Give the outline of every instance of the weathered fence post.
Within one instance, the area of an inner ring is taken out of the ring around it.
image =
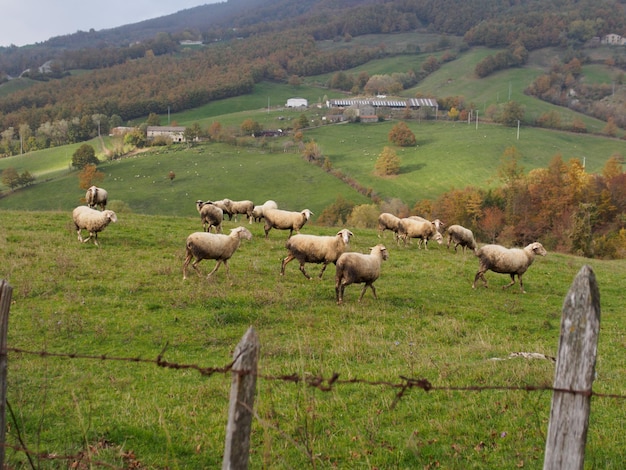
[[[259,338],[254,329],[250,327],[236,348],[234,354],[234,363],[232,369],[232,379],[230,397],[228,423],[227,422],[225,450],[222,468],[224,470],[243,470],[248,468],[251,429],[259,352],[260,348]]]
[[[598,335],[600,324],[600,296],[594,273],[590,267],[585,264],[578,273],[564,301],[561,323],[561,332],[558,351],[550,418],[544,458],[544,470],[566,469],[571,470],[583,469],[586,439],[589,419],[592,385],[594,380]]]
[[[0,283],[0,468],[4,468],[5,452],[6,409],[7,375],[7,366],[8,362],[7,349],[8,320],[12,293],[12,288],[5,280],[1,280]]]

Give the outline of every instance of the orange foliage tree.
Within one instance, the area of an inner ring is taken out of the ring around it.
[[[85,165],[78,175],[79,181],[79,187],[85,190],[93,185],[97,185],[102,182],[105,176],[103,172],[98,171],[96,165],[90,164]]]

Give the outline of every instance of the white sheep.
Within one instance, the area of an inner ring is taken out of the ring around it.
[[[284,230],[290,230],[289,236],[290,238],[295,230],[298,234],[300,230],[310,218],[313,213],[309,209],[305,209],[300,212],[294,212],[277,209],[269,209],[264,211],[265,223],[264,228],[266,240],[268,237],[269,231],[273,228]]]
[[[252,214],[253,218],[255,222],[260,222],[260,220],[264,218],[264,211],[268,209],[277,209],[278,207],[277,203],[273,200],[269,200],[262,204],[258,206],[254,206]]]
[[[101,210],[105,210],[108,198],[108,194],[106,190],[102,188],[95,186],[91,186],[86,190],[85,200],[88,207],[92,208],[99,204]]]
[[[227,276],[229,276],[229,268],[228,261],[233,255],[239,246],[241,239],[251,240],[252,236],[251,232],[244,227],[240,227],[232,228],[229,235],[204,232],[195,232],[188,236],[186,242],[186,256],[183,267],[183,279],[187,279],[187,267],[193,257],[195,260],[192,265],[199,276],[200,272],[197,267],[200,261],[204,259],[213,259],[217,261],[213,270],[207,275],[207,279],[216,272],[222,262],[226,269]]]
[[[196,207],[201,217],[201,221],[205,232],[211,232],[211,227],[215,227],[216,233],[222,233],[223,210],[210,202],[204,202],[200,200],[196,200]]]
[[[441,231],[441,228],[445,227],[445,224],[439,219],[436,219],[429,222],[432,222],[437,230],[437,231]],[[429,220],[420,216],[409,216],[408,218],[421,221],[425,221],[428,222]]]
[[[518,276],[521,292],[525,293],[523,286],[522,276],[533,262],[536,254],[546,256],[547,252],[539,242],[534,242],[523,248],[506,248],[502,246],[493,244],[484,246],[476,250],[476,255],[479,259],[479,269],[475,276],[472,288],[476,288],[476,283],[479,278],[483,281],[485,287],[487,287],[487,281],[484,275],[486,271],[490,270],[497,273],[509,274],[511,278],[511,282],[502,288],[505,289],[515,284],[515,275]]]
[[[377,299],[376,291],[373,284],[380,276],[382,261],[388,259],[388,251],[384,245],[379,244],[370,249],[370,254],[364,254],[353,252],[347,252],[341,255],[336,263],[335,289],[337,304],[341,304],[343,301],[345,286],[356,283],[364,283],[363,287],[358,300],[360,303],[368,286],[370,287],[375,299]]]
[[[322,236],[303,234],[297,234],[289,238],[286,243],[286,247],[288,251],[288,256],[283,259],[280,274],[284,275],[286,265],[295,258],[300,262],[300,270],[307,279],[312,279],[305,270],[304,266],[306,262],[313,263],[324,263],[318,278],[321,279],[326,268],[329,263],[336,263],[337,259],[343,254],[353,234],[349,229],[342,229],[333,236]]]
[[[254,203],[249,200],[234,201],[227,199],[224,200],[228,207],[229,213],[229,220],[232,220],[232,216],[235,215],[235,221],[237,221],[237,214],[245,214],[248,219],[250,224],[252,223],[253,215]]]
[[[84,243],[88,241],[93,237],[95,246],[99,246],[97,239],[98,233],[105,229],[110,222],[117,222],[117,217],[114,211],[108,210],[99,211],[86,206],[78,206],[73,211],[72,216],[79,241]],[[82,234],[83,229],[89,231],[89,236],[87,239],[83,239]]]
[[[472,231],[460,225],[451,225],[447,230],[448,237],[447,248],[449,249],[451,243],[454,242],[454,249],[456,253],[458,245],[461,245],[464,253],[466,247],[470,248],[471,250],[475,252],[477,248],[477,245]]]
[[[400,218],[390,213],[384,213],[380,214],[378,218],[378,236],[380,239],[385,230],[391,230],[394,234],[394,240],[398,241],[398,232],[400,225]]]
[[[422,243],[424,244],[424,248],[427,250],[428,241],[432,238],[439,244],[443,244],[443,237],[436,227],[437,223],[413,216],[414,217],[403,218],[401,219],[398,233],[399,238],[403,240],[405,245],[406,245],[409,239],[414,238],[419,239],[418,248],[421,248]]]

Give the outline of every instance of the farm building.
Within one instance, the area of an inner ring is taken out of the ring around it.
[[[297,98],[291,98],[287,100],[286,107],[296,108],[299,107],[308,107],[308,100],[303,98],[299,98],[295,97]]]
[[[184,135],[185,127],[179,126],[147,126],[147,139],[150,140],[160,136],[170,138],[174,142],[184,142],[185,140]]]
[[[327,108],[344,108],[370,106],[375,109],[378,108],[394,108],[398,109],[402,108],[419,109],[424,107],[428,107],[437,110],[439,105],[435,99],[425,98],[393,99],[363,98],[361,99],[332,99],[327,101]]]
[[[613,45],[625,45],[626,43],[626,38],[622,37],[621,35],[615,34],[607,34],[602,38],[601,42],[602,44]]]

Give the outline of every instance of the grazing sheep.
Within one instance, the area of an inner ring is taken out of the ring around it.
[[[237,221],[237,214],[245,214],[248,219],[250,224],[252,223],[254,204],[251,200],[234,201],[226,199],[226,203],[228,207],[230,213],[229,220],[232,220],[232,216],[235,215],[235,221]]]
[[[401,219],[398,234],[399,238],[403,240],[406,246],[408,239],[413,238],[419,239],[418,248],[421,248],[422,243],[424,244],[424,248],[427,250],[428,241],[432,238],[439,244],[443,244],[443,237],[436,227],[436,223],[424,219],[411,217]]]
[[[252,213],[255,222],[260,222],[260,220],[264,218],[264,211],[268,209],[277,209],[278,207],[276,202],[272,200],[269,200],[259,206],[255,206]]]
[[[86,206],[79,206],[74,209],[72,214],[79,241],[84,243],[90,240],[93,236],[95,245],[99,246],[97,239],[98,233],[106,228],[110,222],[117,222],[117,217],[114,211],[108,210],[99,211]],[[89,232],[89,236],[87,239],[83,239],[82,232],[83,228]]]
[[[397,243],[399,241],[398,236],[398,232],[400,224],[401,219],[398,217],[390,213],[381,213],[378,218],[378,237],[380,238],[385,230],[391,230],[394,234],[394,239]]]
[[[347,252],[341,255],[336,263],[335,289],[337,304],[343,303],[344,290],[347,285],[358,283],[364,283],[363,287],[358,300],[361,301],[368,286],[370,287],[376,300],[377,296],[373,283],[378,279],[381,269],[382,261],[388,259],[388,251],[384,245],[379,244],[371,248],[370,254],[364,254],[352,252]]]
[[[533,262],[536,254],[546,256],[547,252],[540,243],[534,242],[522,249],[518,248],[513,248],[509,249],[499,245],[486,245],[476,250],[476,255],[479,259],[479,269],[475,276],[472,288],[476,288],[476,283],[479,278],[483,279],[484,287],[487,287],[487,281],[484,275],[486,271],[490,270],[497,273],[509,274],[511,278],[511,282],[502,288],[505,289],[515,284],[515,275],[517,274],[519,281],[521,293],[525,293],[523,286],[522,276]]]
[[[107,202],[108,196],[107,191],[102,188],[95,186],[91,186],[86,190],[85,200],[88,207],[92,208],[99,204],[101,210],[105,210]]]
[[[251,232],[244,227],[240,227],[232,228],[229,235],[203,232],[197,232],[193,233],[187,237],[186,246],[186,256],[183,267],[183,279],[187,279],[187,267],[192,258],[196,258],[192,266],[200,276],[200,272],[197,267],[200,261],[204,259],[215,259],[217,262],[213,270],[207,275],[207,279],[216,272],[222,262],[229,277],[229,268],[228,261],[232,256],[239,246],[242,238],[249,240],[252,238]]]
[[[196,200],[196,206],[198,211],[200,214],[204,232],[211,232],[211,227],[215,227],[216,233],[222,233],[223,211],[215,205],[209,202],[204,202],[200,200]]]
[[[269,209],[264,211],[265,223],[264,228],[266,240],[268,237],[269,231],[273,228],[284,230],[290,229],[289,238],[292,236],[294,229],[298,234],[300,230],[310,218],[313,213],[309,209],[305,209],[300,212],[294,212],[277,209]]]
[[[470,248],[471,250],[476,251],[477,247],[472,231],[460,225],[452,225],[447,229],[448,239],[447,248],[449,249],[451,242],[454,242],[454,249],[456,253],[457,247],[461,245],[464,253],[466,247]]]
[[[305,270],[304,266],[306,262],[313,263],[324,263],[318,278],[321,279],[326,268],[329,263],[336,263],[337,259],[342,255],[348,245],[353,233],[347,229],[342,229],[333,236],[322,236],[299,234],[292,236],[287,240],[286,247],[289,252],[288,256],[283,259],[280,274],[284,275],[286,265],[295,258],[300,262],[300,270],[307,279],[312,279]]]

